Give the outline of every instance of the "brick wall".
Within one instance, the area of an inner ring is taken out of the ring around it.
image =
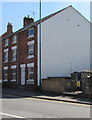
[[[56,77],[58,78],[49,78],[42,80],[42,89],[43,91],[52,92],[58,93],[71,92],[75,91],[75,84],[71,78],[62,78],[58,77],[60,78]]]
[[[6,33],[1,37],[3,37],[2,40],[3,38],[2,43],[2,56],[4,56],[4,52],[3,52],[5,48],[8,48],[9,49],[8,56],[8,62],[6,63],[3,62],[3,58],[2,60],[2,64],[3,68],[6,66],[8,66],[9,70],[8,68],[8,83],[14,85],[14,84],[20,86],[21,84],[21,67],[19,67],[23,64],[25,64],[25,83],[24,87],[35,89],[37,88],[37,26],[33,26],[32,28],[34,28],[34,37],[28,38],[28,31],[29,29],[24,30],[20,32],[12,33],[11,36],[9,32],[9,34],[7,33],[6,35]],[[34,81],[34,84],[28,84],[27,86],[26,82],[27,78],[28,80],[28,75],[27,64],[29,64],[30,63],[34,63],[34,73],[33,77]],[[30,40],[31,41],[34,40],[34,58],[29,58],[27,57],[28,51],[27,44]],[[11,75],[11,67],[12,65],[16,65],[17,71],[17,81],[15,82],[10,82],[12,76]],[[13,46],[17,46],[17,60],[14,62],[11,61],[11,49]],[[17,35],[17,43],[13,44],[12,43],[12,39],[13,35],[17,34],[15,35]],[[9,42],[9,45],[5,47],[4,44],[4,38],[8,38]],[[3,77],[4,79],[4,76]]]
[[[28,38],[27,34],[28,36],[28,30],[23,31],[20,33],[19,34],[19,42],[18,42],[20,47],[18,52],[19,56],[18,55],[19,61],[18,59],[19,63],[19,67],[18,65],[19,69],[19,83],[20,85],[21,75],[21,71],[20,66],[21,64],[25,64],[26,65],[25,69],[26,73],[25,75],[27,76],[25,76],[26,80],[28,80],[28,76],[27,72],[28,74],[27,68],[27,64],[30,63],[34,63],[34,73],[33,77],[35,84],[33,85],[28,85],[26,84],[27,87],[30,87],[28,86],[33,87],[37,87],[37,27],[36,26],[31,28],[34,28],[35,32],[35,33],[34,37]],[[28,52],[27,48],[27,44],[30,40],[31,41],[34,40],[34,58],[29,59],[27,56],[27,50]]]

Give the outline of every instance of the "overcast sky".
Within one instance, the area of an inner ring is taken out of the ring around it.
[[[2,26],[2,30],[0,26],[0,35],[6,31],[7,23],[10,22],[13,24],[13,30],[14,32],[21,28],[22,28],[23,24],[23,17],[29,15],[35,19],[35,21],[39,19],[39,2],[0,2],[0,11],[2,10],[1,14],[2,13],[1,15],[0,13],[0,19],[2,20],[2,24],[0,20],[0,23]],[[85,17],[89,20],[90,20],[90,2],[42,2],[42,17],[44,17],[48,15],[64,8],[70,5],[71,5],[76,9]]]

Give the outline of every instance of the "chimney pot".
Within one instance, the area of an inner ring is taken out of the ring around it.
[[[12,33],[12,25],[9,21],[7,27],[7,32],[10,33]]]
[[[30,18],[29,14],[28,17],[29,18]]]
[[[34,19],[29,17],[29,14],[28,17],[24,17],[23,22],[23,27],[24,27],[34,22]]]

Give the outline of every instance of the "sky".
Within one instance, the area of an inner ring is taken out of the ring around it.
[[[1,10],[0,19],[0,26],[1,24],[0,31],[0,35],[4,33],[4,31],[5,33],[7,28],[7,24],[8,22],[12,23],[13,27],[13,30],[14,32],[23,27],[23,17],[30,15],[30,17],[34,18],[35,20],[35,21],[39,19],[39,2],[0,2],[0,12]],[[42,18],[50,14],[60,10],[70,5],[71,5],[81,13],[84,17],[90,21],[90,2],[42,2],[42,10],[41,8],[42,14]]]

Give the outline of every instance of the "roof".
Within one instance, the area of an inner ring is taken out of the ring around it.
[[[59,13],[70,7],[73,7],[71,5],[63,9],[49,15],[45,17],[40,20],[37,20],[37,21],[30,24],[23,28],[17,31],[21,31],[27,29],[31,27],[39,24],[45,21]]]
[[[6,38],[10,36],[12,36],[12,35],[25,30],[39,24],[45,21],[59,13],[70,7],[73,7],[71,5],[63,9],[49,15],[45,17],[40,20],[38,20],[30,24],[25,27],[22,28],[15,32],[10,34],[10,35],[7,35],[7,34],[8,33],[4,33],[2,36],[6,34],[6,35],[8,36]],[[5,38],[4,37],[4,39],[5,39]]]
[[[12,35],[25,30],[32,27],[37,25],[45,21],[59,13],[65,10],[70,7],[71,7],[75,10],[83,17],[89,22],[84,16],[75,9],[72,7],[72,5],[69,6],[63,9],[49,15],[45,17],[40,20],[38,20],[30,24],[25,27],[22,28],[15,32],[10,35],[6,36],[8,37]]]

